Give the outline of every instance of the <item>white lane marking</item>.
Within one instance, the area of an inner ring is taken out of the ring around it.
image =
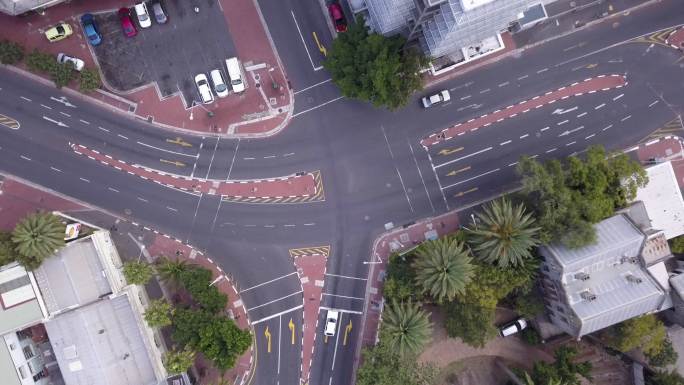
[[[623,122],[631,118],[632,115],[628,115],[624,117],[619,121]]]
[[[517,80],[521,80],[525,79],[529,77],[529,75],[523,75],[525,76],[518,77]]]
[[[185,156],[193,158],[197,158],[199,157],[199,153],[194,155],[190,154],[183,153],[165,149],[151,145],[144,143],[145,142],[136,141],[136,143],[142,146],[165,152],[174,154],[176,155]]]
[[[319,311],[323,310],[327,311],[328,310],[333,310],[338,311],[341,313],[360,314],[358,315],[364,314],[360,311],[350,310],[338,308],[332,308],[325,306],[320,306],[319,309]]]
[[[510,167],[514,166],[518,164],[518,162],[516,162],[508,164],[509,168]]]
[[[166,206],[167,209],[174,212],[178,212],[179,211],[175,208],[168,206]]]
[[[556,123],[558,124],[556,125],[562,125],[569,122],[569,120],[565,120],[561,122]]]
[[[58,112],[64,116],[69,117],[71,117],[71,115],[67,113],[59,111],[61,112]]]
[[[605,131],[614,126],[612,125],[614,124],[611,124],[602,129],[602,131]]]
[[[304,110],[292,115],[293,119],[295,117],[303,114],[317,109],[334,102],[344,98],[344,96],[340,96],[338,97],[308,109]]]
[[[149,200],[139,197],[136,198],[141,201],[146,203],[150,201],[147,201]]]
[[[79,179],[82,181],[87,182],[85,183],[89,183],[91,182],[87,179],[80,177]]]
[[[45,116],[42,116],[43,119],[50,122],[55,124],[61,127],[70,127],[64,123],[60,121],[55,120]]]
[[[109,190],[113,192],[119,193],[120,191],[114,188],[110,187],[108,187],[108,191]]]
[[[467,95],[465,96],[460,98],[461,101],[466,100],[472,97],[470,96],[472,95]]]
[[[80,122],[87,125],[90,125],[90,122],[86,121],[82,119],[79,119]]]
[[[543,132],[549,129],[550,127],[549,128],[548,126],[543,128],[539,131]]]
[[[98,130],[99,129],[106,132],[110,132],[110,130],[102,127],[100,126],[98,126]]]
[[[552,114],[562,115],[567,113],[572,112],[578,109],[578,106],[574,106],[574,107],[566,109],[560,108],[557,109],[552,112]]]
[[[402,177],[400,172],[399,171],[398,167],[394,166],[397,173],[400,183],[405,194],[405,197],[409,206],[410,211],[414,213],[414,209],[410,200],[410,198]],[[383,134],[384,139],[385,139],[388,150],[390,154],[391,159],[394,160],[394,156],[387,136],[384,127],[381,125],[380,127]]]
[[[243,160],[253,160],[256,158],[252,157],[243,157]]]
[[[264,225],[265,228],[273,228],[276,226],[274,225]]]
[[[247,311],[251,311],[258,308],[269,305],[276,302],[299,294],[303,292],[300,289],[299,291],[286,295],[271,301],[255,306],[251,308],[247,309]]]
[[[463,183],[465,183],[483,176],[496,172],[500,170],[500,168],[496,168],[496,169],[491,170],[481,174],[475,176],[453,184],[443,187],[442,190],[445,190],[451,187],[453,187]]]
[[[505,144],[509,144],[513,141],[512,140],[508,140],[504,142],[502,142],[501,141],[500,146],[507,145]]]
[[[595,134],[592,134],[586,137],[585,136],[585,140],[587,140],[595,136]]]
[[[302,225],[307,226],[313,226],[317,223],[305,223]]]
[[[338,350],[338,346],[340,334],[342,334],[340,330],[337,334],[334,349],[333,358],[331,368],[331,372],[334,372],[334,370],[336,359],[336,355]],[[329,384],[327,385],[332,385],[332,377],[333,379],[332,375],[329,380]],[[340,324],[339,328],[341,329],[342,322],[340,322]],[[342,316],[340,316],[340,321],[342,321]]]
[[[32,100],[23,96],[20,96],[20,98],[28,102],[32,102]]]
[[[357,280],[367,281],[367,278],[353,277],[354,276],[339,275],[331,273],[326,273],[323,275],[335,277],[348,279]]]
[[[357,297],[349,296],[334,294],[326,293],[322,293],[323,296],[327,296],[343,298],[348,299],[360,300],[364,300],[364,298],[362,297]]]
[[[470,154],[457,158],[441,164],[434,166],[435,169],[442,167],[446,165],[451,164],[464,159],[483,153],[492,149],[493,147],[492,148],[491,146],[486,148]]]
[[[303,306],[303,304],[280,312],[251,322],[252,326],[253,325],[275,318],[276,318],[288,313],[301,309]]]
[[[548,68],[544,68],[535,72],[537,73],[538,74],[548,71]]]
[[[553,148],[544,152],[549,153],[556,151],[557,149],[558,148]]]
[[[293,275],[298,273],[296,272],[291,272],[291,273],[281,276],[278,277],[262,283],[255,285],[245,289],[241,290],[240,293],[243,293],[254,289],[268,284],[279,280]]]
[[[275,158],[275,155],[271,155],[269,156],[265,156],[262,158],[267,159]]]
[[[521,136],[518,138],[523,139],[529,136],[529,134],[525,134]]]
[[[234,149],[234,154],[232,158],[231,163],[229,167],[228,174],[226,180],[226,181],[230,179],[230,174],[231,176],[232,171],[235,161],[238,151],[240,143],[240,138],[238,138],[238,139],[235,150]]]
[[[597,110],[604,107],[607,104],[603,103],[599,105],[598,104],[595,108],[594,106],[594,109]]]
[[[123,135],[119,134],[117,134],[117,136],[123,139],[128,140],[129,138]]]
[[[649,108],[654,106],[655,105],[659,102],[659,100],[655,100],[655,101],[648,105]]]
[[[40,106],[49,110],[52,110],[52,107],[42,104],[40,104]]]
[[[325,80],[310,86],[304,88],[293,93],[296,94],[301,93],[313,88],[331,81],[332,79],[330,78],[326,80]]]
[[[485,89],[479,92],[481,94],[483,94],[491,91],[491,89],[489,88],[487,89]]]
[[[576,143],[576,141],[572,141],[574,142],[570,142],[565,145],[566,146],[570,146]]]
[[[511,83],[508,81],[506,81],[506,82],[498,84],[498,87],[503,87]]]
[[[50,169],[57,172],[61,172],[63,171],[59,169],[51,166]]]
[[[588,114],[587,112],[583,112],[583,113],[577,115],[577,118],[579,118],[587,115]]]
[[[621,94],[613,98],[613,101],[616,101],[624,96],[624,92],[623,94]]]
[[[413,149],[411,143],[409,139],[407,139],[407,142],[409,146],[411,154],[418,172],[420,178],[423,185],[431,207],[432,211],[434,212],[436,211],[429,194],[426,183],[423,177],[422,172],[420,168]]]
[[[294,224],[284,224],[283,227],[296,227],[296,225]]]
[[[288,153],[281,155],[284,157],[286,157],[291,156],[296,154],[293,152],[292,153]]]
[[[315,66],[313,62],[312,58],[310,54],[305,40],[303,36],[300,28],[298,24],[295,16],[294,11],[291,10],[291,14],[296,27],[306,52],[311,64],[314,71],[317,71],[323,68],[322,66]]]
[[[29,158],[23,155],[20,155],[20,158],[25,160],[27,161],[31,161],[31,158]]]

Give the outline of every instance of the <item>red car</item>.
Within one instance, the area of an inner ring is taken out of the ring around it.
[[[137,35],[137,30],[131,18],[130,10],[127,8],[119,8],[118,13],[123,31],[126,37],[133,37]]]
[[[328,5],[329,14],[335,26],[335,29],[338,33],[347,31],[347,22],[341,7],[339,3],[335,2]]]

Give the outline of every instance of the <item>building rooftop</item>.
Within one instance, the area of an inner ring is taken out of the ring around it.
[[[2,12],[11,15],[19,15],[26,12],[39,8],[44,7],[48,7],[64,0],[0,0],[0,12]]]
[[[50,314],[57,313],[78,306],[90,303],[112,292],[112,290],[104,273],[104,269],[98,257],[98,252],[91,237],[86,237],[69,243],[56,254],[48,258],[44,262],[34,273],[47,308]]]
[[[491,2],[496,0],[460,0],[463,10],[468,11],[483,5]]]
[[[59,315],[45,324],[61,371],[65,382],[72,385],[154,385],[158,383],[140,331],[127,294],[123,294],[114,298],[102,300]]]
[[[34,279],[22,266],[15,264],[3,266],[0,270],[0,335],[2,335],[41,322],[46,316],[41,309],[41,305],[37,296],[38,289]]]
[[[638,189],[636,199],[643,202],[651,222],[652,228],[663,230],[667,239],[671,239],[677,236],[684,234],[684,200],[672,165],[669,161],[646,168],[649,182],[645,187]]]

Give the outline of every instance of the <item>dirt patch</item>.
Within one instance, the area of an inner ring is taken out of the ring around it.
[[[440,371],[437,384],[442,385],[504,385],[510,379],[497,363],[500,358],[488,356],[481,356],[468,358],[460,361],[450,363]],[[501,362],[507,365],[511,363]]]

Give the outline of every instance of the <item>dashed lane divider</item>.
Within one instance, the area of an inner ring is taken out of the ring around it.
[[[188,192],[222,196],[225,201],[249,203],[268,203],[272,204],[285,203],[301,203],[325,200],[321,175],[320,171],[316,171],[274,178],[247,180],[219,180],[190,178],[185,176],[172,174],[134,164],[130,164],[124,161],[79,144],[71,144],[73,152],[121,171],[164,186]]]
[[[566,99],[572,96],[580,96],[586,93],[590,94],[599,91],[605,91],[626,86],[628,83],[625,76],[616,74],[611,75],[601,75],[593,78],[589,78],[560,88],[518,103],[510,105],[503,109],[497,110],[489,114],[485,114],[477,118],[471,119],[464,123],[459,123],[443,130],[438,133],[434,133],[421,141],[421,145],[427,150],[429,147],[467,133],[516,116],[558,101]]]

